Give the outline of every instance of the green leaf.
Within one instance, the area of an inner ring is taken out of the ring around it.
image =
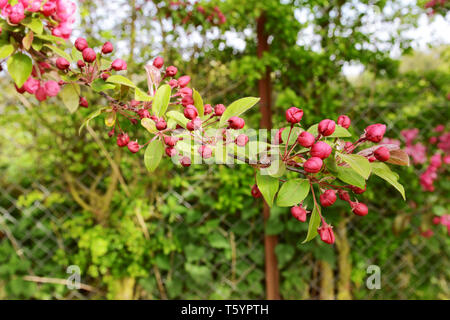
[[[170,101],[171,91],[171,87],[166,84],[159,87],[155,94],[153,102],[152,109],[154,113],[157,117],[162,117],[165,113],[168,107],[168,105]]]
[[[146,167],[149,172],[153,172],[158,166],[161,160],[163,155],[164,149],[163,143],[159,140],[155,140],[151,142],[150,143],[146,149],[144,156],[144,162]]]
[[[105,82],[103,79],[98,78],[92,82],[91,87],[95,92],[99,92],[111,89],[114,89],[116,86],[113,84]]]
[[[269,167],[261,169],[261,173],[264,175],[269,175],[273,177],[279,177],[283,176],[286,170],[286,166],[285,164],[282,160],[278,159],[271,161],[271,162]]]
[[[381,162],[372,162],[371,165],[373,173],[388,182],[398,190],[401,194],[404,200],[406,200],[405,191],[403,185],[398,182],[399,176],[388,167],[385,163]]]
[[[310,241],[315,238],[318,234],[317,230],[320,224],[320,207],[317,203],[317,206],[315,205],[310,218],[307,235],[303,242],[301,243],[303,244]]]
[[[242,98],[233,102],[232,104],[227,107],[225,111],[222,115],[220,119],[220,126],[224,126],[228,120],[229,119],[234,116],[238,116],[245,112],[256,104],[260,99],[261,98],[251,97],[245,97],[247,98]]]
[[[14,51],[14,46],[11,44],[8,43],[3,45],[0,48],[0,59],[4,59],[11,55]]]
[[[87,125],[88,125],[91,120],[98,116],[106,109],[107,109],[105,106],[94,111],[87,116],[84,120],[78,131],[79,135],[81,134],[83,128]]]
[[[43,46],[47,47],[52,50],[55,54],[59,55],[59,56],[64,58],[70,62],[72,62],[72,57],[64,51],[56,47],[51,45],[46,44]]]
[[[326,137],[334,138],[337,137],[351,137],[351,133],[346,129],[339,125],[336,125],[335,132],[331,135]],[[307,131],[315,136],[317,136],[318,132],[318,124],[314,124],[310,128],[309,127]]]
[[[34,35],[34,39],[33,40],[32,45],[31,45],[34,50],[39,51],[42,49],[43,45],[43,43],[41,39],[37,38],[37,35]]]
[[[168,117],[174,120],[180,125],[185,128],[188,122],[188,120],[182,113],[178,111],[172,110],[167,113],[167,117]]]
[[[290,145],[294,144],[298,137],[300,133],[304,131],[302,128],[298,127],[293,127],[292,131],[289,138],[289,142],[288,145]],[[291,127],[286,127],[281,134],[283,143],[286,144],[288,139],[290,128]]]
[[[74,46],[71,51],[71,54],[73,61],[83,60],[82,53],[76,49],[76,47]]]
[[[129,87],[136,88],[136,86],[132,81],[125,77],[121,75],[113,75],[109,77],[108,78],[105,82],[119,84]]]
[[[194,105],[196,108],[198,112],[200,117],[203,117],[204,113],[204,104],[201,95],[194,89],[193,91],[193,95]]]
[[[138,101],[144,101],[149,102],[147,101],[152,101],[153,97],[150,96],[137,87],[135,89],[135,97],[134,99]]]
[[[354,170],[351,168],[338,166],[337,169],[337,178],[342,181],[351,185],[356,186],[362,189],[364,189],[366,184],[365,179],[359,174]]]
[[[260,171],[258,171],[256,175],[256,179],[257,185],[261,193],[269,206],[272,207],[275,195],[277,193],[279,186],[279,182],[277,178],[272,177],[268,175],[261,175]]]
[[[354,170],[364,178],[367,180],[369,177],[371,172],[371,168],[370,163],[366,158],[360,155],[354,154],[349,154],[337,153],[338,156],[345,162]]]
[[[7,62],[8,71],[18,87],[21,88],[25,82],[31,74],[32,70],[32,61],[30,57],[22,53],[16,53],[10,57]]]
[[[68,83],[70,84],[65,85],[62,90],[61,89],[60,95],[65,106],[66,106],[70,113],[74,113],[78,108],[79,104],[79,100],[80,88],[78,84],[72,83]]]
[[[30,50],[31,47],[33,42],[34,37],[34,33],[31,31],[29,32],[28,32],[22,40],[23,47],[27,50]]]
[[[306,179],[293,179],[287,181],[283,183],[278,193],[277,200],[277,205],[281,207],[287,207],[292,206],[298,204],[306,198],[309,192],[310,188],[309,181]]]
[[[148,118],[143,118],[141,121],[141,125],[145,128],[151,133],[154,134],[158,132],[158,130],[156,128],[155,122],[152,120]]]
[[[34,32],[34,33],[41,34],[43,33],[43,24],[40,18],[34,18],[28,17],[22,21],[21,24],[24,25]]]

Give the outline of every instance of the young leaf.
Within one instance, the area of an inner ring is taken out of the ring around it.
[[[16,53],[8,59],[7,63],[8,71],[18,87],[21,88],[25,82],[31,74],[32,70],[32,61],[30,57],[24,54],[20,53]]]
[[[371,172],[371,168],[370,163],[366,158],[360,155],[354,154],[349,154],[337,153],[340,158],[345,162],[354,170],[364,178],[367,180],[369,177]]]
[[[98,78],[92,82],[91,87],[95,92],[99,92],[104,91],[110,89],[114,89],[115,87],[115,85],[110,83],[105,82],[103,79]]]
[[[270,207],[272,207],[275,195],[277,193],[279,186],[279,182],[277,178],[272,177],[268,175],[263,175],[258,171],[256,175],[256,179],[257,185],[259,189],[265,200]]]
[[[130,80],[123,76],[119,75],[113,75],[107,78],[109,79],[105,80],[110,83],[120,84],[129,87],[136,88],[136,85]]]
[[[397,150],[391,150],[390,153],[390,157],[386,162],[397,165],[408,166],[409,166],[410,162],[409,161],[409,157],[407,153],[403,150],[399,149]]]
[[[135,97],[134,99],[138,101],[144,101],[149,102],[147,101],[152,101],[153,97],[150,96],[141,90],[137,87],[135,89]]]
[[[59,55],[59,56],[64,58],[70,62],[72,62],[72,60],[71,56],[64,51],[56,47],[51,45],[46,44],[43,46],[45,46],[52,50],[55,54]]]
[[[105,116],[105,124],[107,127],[111,127],[115,124],[116,120],[116,114],[117,116],[116,112],[110,112],[107,116],[106,118]]]
[[[298,204],[305,199],[309,192],[310,188],[309,181],[306,179],[293,179],[285,182],[281,187],[278,193],[277,200],[277,205],[281,207],[287,207],[292,206]]]
[[[8,43],[6,44],[1,45],[0,50],[0,59],[4,59],[11,55],[14,51],[14,46]]]
[[[163,143],[159,140],[155,140],[150,143],[146,149],[144,156],[144,162],[146,167],[149,172],[153,172],[158,166],[160,162],[163,155],[164,149]]]
[[[351,133],[346,129],[336,124],[335,132],[331,135],[327,137],[333,138],[336,137],[351,137]],[[315,124],[311,126],[307,131],[315,136],[317,136],[318,132],[318,124]]]
[[[93,119],[101,114],[106,108],[104,107],[102,107],[89,114],[84,120],[78,131],[79,135],[80,135],[83,128]]]
[[[337,168],[337,178],[342,181],[351,185],[356,186],[364,190],[366,183],[365,179],[354,170],[351,168],[339,166]]]
[[[141,125],[145,128],[151,133],[154,134],[158,132],[158,130],[156,128],[155,122],[152,120],[148,118],[143,118],[141,121]]]
[[[161,86],[160,86],[156,92],[154,97],[153,100],[152,110],[157,117],[160,117],[164,115],[168,107],[169,102],[170,100],[171,92],[171,88],[169,85],[165,84]]]
[[[193,93],[194,106],[196,107],[196,108],[200,117],[203,117],[204,113],[204,104],[201,96],[194,88]]]
[[[256,104],[260,99],[261,98],[249,97],[245,97],[247,98],[242,98],[233,102],[232,104],[227,107],[225,111],[222,115],[220,119],[220,126],[224,126],[226,124],[227,120],[234,116],[238,116],[245,112]]]
[[[307,235],[303,242],[301,243],[303,244],[310,241],[315,238],[318,234],[317,230],[320,224],[320,207],[317,203],[317,206],[315,205],[310,218]]]
[[[33,42],[34,37],[34,33],[31,31],[29,32],[28,32],[26,36],[22,39],[22,43],[24,47],[26,50],[30,50],[31,47]]]
[[[35,33],[40,34],[42,34],[43,30],[43,24],[40,18],[34,18],[28,17],[22,21],[21,24],[26,26]]]
[[[169,111],[167,114],[168,117],[174,120],[181,126],[185,128],[187,128],[186,127],[188,120],[182,113],[174,110],[173,111]]]
[[[388,182],[398,190],[401,194],[404,200],[406,200],[405,191],[403,186],[398,182],[399,176],[394,172],[390,170],[390,169],[385,163],[381,162],[372,162],[371,165],[373,173]]]
[[[80,88],[78,84],[72,83],[68,83],[70,84],[65,85],[62,90],[61,89],[60,95],[65,106],[66,106],[70,113],[74,113],[78,108],[79,104],[79,100]]]
[[[304,131],[302,128],[298,127],[293,127],[292,131],[289,138],[289,142],[288,145],[290,145],[294,144],[298,137],[300,133]],[[286,127],[283,131],[281,136],[282,138],[283,143],[286,144],[288,139],[290,128],[291,127]]]

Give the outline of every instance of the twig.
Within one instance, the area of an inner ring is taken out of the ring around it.
[[[71,284],[68,280],[64,279],[56,278],[41,277],[28,275],[23,277],[24,280],[32,282],[41,283],[46,283],[64,285],[68,286],[67,285]],[[82,290],[93,292],[101,292],[96,288],[86,284],[80,283],[79,285]]]

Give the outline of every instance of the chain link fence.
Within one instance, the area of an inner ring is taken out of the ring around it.
[[[284,299],[381,299],[450,298],[449,286],[450,278],[449,242],[447,233],[437,232],[429,239],[420,236],[421,228],[421,209],[409,210],[409,203],[399,205],[401,198],[392,188],[377,194],[368,194],[371,214],[362,220],[352,217],[348,208],[340,207],[329,214],[337,233],[337,244],[331,247],[315,241],[303,246],[299,245],[307,227],[293,222],[287,209],[274,208],[273,214],[284,227],[273,227],[269,232],[280,235],[277,250],[280,267],[280,292]],[[58,250],[69,256],[77,251],[77,243],[64,238],[64,224],[85,210],[73,197],[59,167],[58,157],[45,159],[40,148],[40,135],[48,133],[48,129],[41,128],[38,120],[30,116],[27,120],[35,124],[27,129],[18,124],[23,118],[26,109],[5,108],[2,116],[11,118],[0,134],[1,141],[7,141],[14,148],[2,146],[0,153],[0,165],[4,173],[0,181],[0,251],[5,254],[0,273],[0,298],[12,298],[29,289],[24,283],[11,285],[24,279],[33,286],[34,298],[53,299],[106,298],[105,286],[92,275],[81,274],[84,290],[68,290],[63,282],[70,276],[58,260]],[[189,183],[167,184],[156,192],[155,202],[162,205],[162,211],[176,211],[172,221],[161,219],[151,223],[158,229],[171,224],[171,232],[178,235],[183,251],[172,251],[155,262],[156,268],[148,269],[148,276],[139,276],[134,288],[134,297],[145,299],[179,298],[184,299],[261,299],[265,298],[264,287],[263,223],[259,205],[247,199],[245,208],[235,209],[233,214],[225,214],[227,203],[221,210],[202,202],[204,198],[217,202],[219,190],[213,185],[231,183],[233,188],[248,188],[231,179],[239,170],[230,174],[229,181],[218,181],[213,168],[203,168],[192,178],[182,175],[180,179],[188,179]],[[380,121],[387,122],[389,137],[399,137],[404,120],[401,106],[393,105],[385,107],[373,106],[352,122],[360,130],[368,124],[364,119],[373,119],[375,114]],[[90,188],[94,183],[108,179],[109,169],[100,174],[92,167],[84,168],[76,178],[82,188]],[[432,130],[434,120],[447,113],[446,108],[435,108],[435,119],[424,119],[421,129]],[[418,177],[423,168],[401,169]],[[241,202],[240,194],[231,194],[231,201]],[[98,148],[90,150],[99,158],[103,157]],[[376,282],[377,266],[380,273],[380,287]],[[194,239],[187,229],[199,233]],[[185,215],[186,212],[195,212],[193,216]],[[50,143],[48,148],[58,148]],[[142,201],[150,201],[145,196]]]

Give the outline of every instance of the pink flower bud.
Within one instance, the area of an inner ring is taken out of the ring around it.
[[[319,196],[321,204],[323,207],[328,207],[334,204],[337,198],[334,190],[327,190],[322,194]]]
[[[82,69],[82,68],[86,66],[85,62],[82,60],[78,60],[77,63],[78,68]]]
[[[164,138],[164,142],[167,146],[172,147],[174,147],[176,144],[178,140],[176,137],[166,136]]]
[[[96,55],[95,51],[91,48],[86,48],[82,51],[82,55],[85,62],[90,63],[91,63],[96,60]]]
[[[353,213],[359,216],[364,216],[368,214],[368,209],[366,205],[362,203],[353,202],[350,204],[352,209]]]
[[[42,12],[46,17],[48,17],[54,14],[56,10],[56,3],[51,1],[48,1],[43,5],[41,13]]]
[[[374,155],[376,159],[383,162],[389,160],[390,156],[389,148],[382,146],[375,150]]]
[[[31,77],[29,77],[22,87],[22,89],[31,94],[35,94],[38,89],[39,89],[40,85],[40,81]]]
[[[156,122],[156,127],[159,131],[164,130],[167,128],[167,124],[165,120],[161,118],[161,119]]]
[[[193,94],[193,90],[191,88],[185,87],[186,88],[182,88],[179,92],[180,93],[182,97],[188,96],[192,97]]]
[[[220,116],[224,113],[226,108],[225,107],[223,104],[217,104],[214,109],[215,115],[216,116]]]
[[[313,173],[318,173],[321,169],[323,165],[323,162],[321,158],[317,157],[311,157],[304,163],[303,167],[306,172]]]
[[[124,60],[120,59],[115,59],[111,65],[111,66],[115,71],[119,71],[126,70],[127,68],[127,64]]]
[[[191,159],[189,157],[185,156],[186,157],[182,157],[180,160],[180,164],[184,167],[189,167],[191,164]]]
[[[60,86],[59,85],[56,81],[50,80],[44,84],[45,91],[47,96],[52,97],[57,96],[60,90]]]
[[[198,129],[201,128],[202,124],[202,120],[199,118],[195,118],[187,123],[186,127],[189,131],[193,131]]]
[[[286,118],[287,122],[294,124],[300,122],[303,116],[303,110],[299,109],[295,107],[292,107],[287,110],[286,111]]]
[[[432,219],[433,224],[437,225],[441,223],[441,217],[437,216],[433,218],[433,221]]]
[[[178,153],[178,152],[175,148],[171,147],[166,147],[165,150],[166,155],[169,157],[173,157],[177,155]]]
[[[84,97],[80,97],[79,104],[82,107],[86,108],[90,105],[89,104],[86,98]]]
[[[159,69],[163,66],[164,62],[164,59],[163,58],[158,56],[158,57],[155,58],[153,62],[153,66]]]
[[[63,57],[59,57],[58,59],[57,57],[56,64],[57,68],[61,70],[67,70],[70,66],[70,62],[64,58]]]
[[[232,129],[239,130],[237,129],[242,129],[245,125],[245,121],[241,118],[234,116],[228,120],[229,126]]]
[[[349,153],[352,153],[355,148],[353,144],[354,143],[348,142],[346,142],[344,148],[345,151]]]
[[[178,86],[178,81],[175,79],[171,79],[169,82],[169,84],[172,89]]]
[[[373,124],[368,126],[365,130],[365,138],[370,141],[373,142],[377,143],[381,141],[382,140],[386,130],[386,125],[382,124]]]
[[[150,118],[151,115],[150,114],[148,110],[146,109],[139,109],[137,113],[140,118],[141,119],[146,118]]]
[[[113,52],[114,48],[112,43],[108,41],[109,42],[105,42],[102,47],[102,53],[104,54],[108,54],[112,52]]]
[[[117,145],[120,147],[124,147],[128,145],[130,139],[127,133],[122,133],[117,136]]]
[[[206,115],[211,114],[213,110],[211,105],[209,104],[205,104],[204,107],[204,114]]]
[[[237,136],[235,140],[236,145],[241,146],[239,147],[243,147],[248,143],[249,139],[248,136],[244,134],[241,134]]]
[[[46,100],[47,98],[46,91],[44,87],[40,87],[36,90],[35,95],[36,99],[41,102]]]
[[[187,119],[192,120],[198,117],[198,112],[195,106],[191,105],[188,105],[184,110],[184,115]]]
[[[252,196],[255,198],[260,198],[262,195],[257,185],[255,183],[252,187],[251,192]]]
[[[194,100],[193,100],[192,96],[187,95],[182,98],[181,102],[184,107],[187,107],[188,105],[192,105],[194,104]]]
[[[182,88],[186,87],[189,83],[191,79],[189,76],[183,76],[179,78],[178,81],[179,86]]]
[[[295,206],[290,209],[290,211],[291,213],[294,218],[302,222],[305,222],[307,217],[307,213],[305,209],[303,207],[299,206]]]
[[[110,77],[110,74],[106,72],[104,72],[101,74],[101,78],[105,81]]]
[[[350,190],[351,189],[353,193],[357,194],[361,194],[365,192],[367,187],[366,185],[364,188],[365,189],[362,189],[356,186],[350,186]]]
[[[310,148],[314,144],[315,140],[315,137],[310,133],[306,131],[302,131],[304,132],[301,132],[297,139],[297,142],[302,146],[306,148]]]
[[[350,201],[350,197],[348,192],[340,189],[338,192],[338,195],[341,200],[346,201]]]
[[[165,75],[167,77],[171,77],[175,76],[178,70],[177,69],[175,66],[170,66],[166,68],[166,72]]]
[[[10,23],[14,24],[18,24],[25,18],[24,7],[22,3],[19,3],[11,7],[8,17]]]
[[[212,150],[207,146],[203,145],[198,148],[198,150],[199,154],[203,157],[201,158],[207,159],[211,157],[212,153]]]
[[[86,40],[86,39],[80,37],[78,38],[77,38],[75,42],[75,46],[78,51],[83,52],[87,47],[88,49],[88,44]]]
[[[328,244],[333,244],[335,241],[335,237],[331,226],[330,226],[325,223],[325,224],[318,228],[318,230],[317,230],[322,241]]]
[[[311,148],[311,156],[314,157],[318,157],[322,159],[324,159],[331,155],[332,150],[331,146],[330,146],[325,142],[321,141],[317,141]]]
[[[329,136],[333,134],[335,130],[335,123],[333,120],[327,119],[323,119],[325,120],[320,121],[318,127],[318,132],[323,136]]]
[[[349,117],[345,115],[340,115],[337,120],[337,124],[343,127],[344,128],[348,129],[351,124],[351,121]]]
[[[137,141],[130,141],[127,145],[128,148],[130,152],[135,153],[139,151],[140,150],[140,146]]]

